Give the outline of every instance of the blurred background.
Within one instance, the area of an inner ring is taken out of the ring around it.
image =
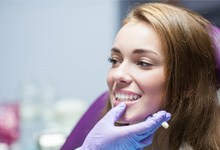
[[[0,125],[0,150],[58,150],[78,120],[97,96],[107,89],[106,79],[106,75],[110,66],[107,61],[114,37],[121,25],[121,22],[131,7],[138,3],[149,2],[152,1],[124,0],[0,0],[0,68],[1,72],[0,79],[0,121],[3,125]],[[220,0],[166,0],[165,2],[173,4],[187,7],[201,14],[218,27],[220,27]],[[152,2],[164,2],[157,0]]]

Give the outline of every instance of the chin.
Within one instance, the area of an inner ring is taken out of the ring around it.
[[[140,117],[134,116],[129,116],[131,117],[124,115],[117,121],[117,123],[122,124],[133,124],[141,122],[145,119]]]

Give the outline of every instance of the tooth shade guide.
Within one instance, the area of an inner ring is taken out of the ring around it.
[[[163,123],[161,124],[163,128],[167,129],[168,127],[169,129],[169,124],[168,123],[164,121],[165,122],[161,122]],[[151,116],[155,116],[157,114],[155,113]]]
[[[167,122],[163,122],[162,125],[165,129],[169,128],[169,124]]]

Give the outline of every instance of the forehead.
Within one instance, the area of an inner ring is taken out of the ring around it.
[[[133,22],[129,22],[126,24],[121,28],[116,36],[115,41],[113,45],[113,47],[116,47],[121,50],[132,51],[136,49],[145,49],[150,50],[162,56],[162,42],[160,37],[156,31],[155,31],[151,25],[144,22],[143,22],[131,21]]]

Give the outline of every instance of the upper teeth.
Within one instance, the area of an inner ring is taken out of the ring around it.
[[[129,95],[118,93],[116,93],[115,96],[116,100],[125,101],[129,100],[132,101],[139,99],[141,96],[137,95]]]

